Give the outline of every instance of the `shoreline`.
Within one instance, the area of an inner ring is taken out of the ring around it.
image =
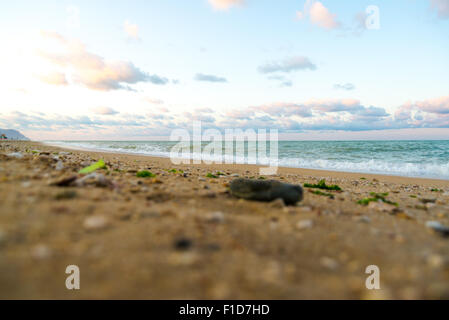
[[[449,182],[438,180],[322,171],[292,168],[280,168],[277,174],[269,178],[280,182],[298,185],[315,184],[324,178],[327,185],[338,185],[342,191],[303,187],[303,200],[289,207],[278,199],[271,202],[248,201],[234,196],[229,191],[230,183],[237,178],[260,179],[257,165],[173,165],[169,158],[74,150],[31,142],[0,142],[0,194],[2,198],[0,209],[0,298],[5,299],[333,299],[449,299],[449,250],[447,232],[449,228]],[[81,275],[81,290],[71,291],[65,288],[66,268],[69,264],[79,266]],[[371,265],[379,266],[381,290],[367,290],[365,268]],[[79,171],[102,158],[107,168],[100,168],[92,175],[82,175]],[[153,175],[146,178],[136,176],[140,170],[149,170]]]
[[[354,179],[359,178],[381,179],[387,182],[407,183],[411,183],[416,179],[416,184],[423,183],[427,185],[432,185],[440,187],[449,187],[449,179],[444,179],[421,177],[404,176],[400,175],[394,175],[375,173],[340,171],[325,169],[302,168],[294,167],[288,167],[278,166],[278,172],[280,170],[288,172],[291,170],[298,171],[297,173],[311,176],[316,175],[340,178],[345,177]],[[56,147],[65,150],[70,150],[88,152],[99,154],[103,153],[130,156],[156,158],[154,159],[166,160],[170,160],[170,158],[166,157],[151,155],[140,153],[123,152],[116,151],[76,147],[64,146],[43,142],[34,142],[37,143],[52,147]],[[255,168],[268,167],[261,165],[236,163],[234,164],[213,164],[213,166],[221,166],[225,167],[232,166],[248,166]],[[200,165],[208,165],[202,162]],[[187,164],[187,166],[192,165],[197,165],[195,164]]]

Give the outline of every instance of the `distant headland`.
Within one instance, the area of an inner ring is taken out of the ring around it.
[[[0,127],[0,140],[23,140],[27,141],[30,140],[30,139],[23,135],[23,134],[16,130],[10,129],[1,129]]]

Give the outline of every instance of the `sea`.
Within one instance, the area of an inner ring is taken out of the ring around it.
[[[244,152],[237,152],[238,148],[235,144],[233,148],[226,148],[225,141],[214,149],[206,148],[211,142],[202,142],[201,153],[195,152],[194,147],[184,149],[185,153],[177,155],[186,158],[199,159],[213,161],[233,161],[233,163],[268,164],[270,161],[281,167],[289,167],[349,172],[367,173],[404,176],[433,178],[449,180],[449,140],[383,141],[278,141],[277,151],[277,157],[270,157],[270,144],[266,144],[266,154],[269,159],[257,155],[256,151],[261,149],[257,143],[245,142]],[[49,144],[71,148],[145,155],[163,157],[169,157],[179,142],[169,141],[45,141]]]

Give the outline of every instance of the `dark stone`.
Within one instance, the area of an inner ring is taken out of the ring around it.
[[[188,250],[192,247],[193,243],[190,239],[185,238],[181,238],[181,239],[176,240],[174,244],[175,249],[180,251],[184,251]]]
[[[76,179],[77,181],[77,177],[75,174],[74,176],[66,177],[51,184],[51,185],[63,187],[70,186]]]
[[[232,181],[230,185],[231,194],[236,197],[251,200],[269,202],[278,199],[282,199],[286,205],[293,205],[303,199],[303,190],[301,186],[288,184],[273,180],[255,180],[239,178]]]

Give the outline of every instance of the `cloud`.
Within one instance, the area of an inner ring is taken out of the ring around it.
[[[129,85],[141,82],[148,82],[159,85],[167,84],[169,80],[167,78],[156,75],[151,75],[139,69],[133,63],[124,61],[109,61],[98,55],[88,52],[84,44],[75,40],[69,40],[58,34],[53,32],[42,32],[43,39],[49,39],[55,42],[59,47],[57,52],[51,52],[38,50],[38,54],[49,62],[54,66],[66,70],[71,70],[71,80],[75,83],[83,85],[90,89],[107,91],[121,89],[132,90]]]
[[[128,38],[131,39],[136,40],[140,40],[139,35],[139,29],[137,25],[138,24],[132,24],[127,19],[124,23],[124,30],[127,35]]]
[[[283,72],[288,73],[293,71],[304,70],[316,70],[317,68],[307,57],[301,56],[297,56],[293,57],[287,58],[282,61],[275,61],[267,63],[263,65],[259,66],[258,71],[261,73],[266,73]]]
[[[422,128],[449,128],[449,96],[413,102],[407,102],[400,106],[392,113],[387,112],[383,107],[363,105],[358,99],[314,99],[301,102],[277,102],[269,104],[228,109],[223,112],[214,110],[210,108],[199,108],[182,114],[172,113],[166,108],[155,107],[150,113],[145,115],[121,113],[107,107],[100,107],[91,109],[94,113],[88,116],[67,116],[29,112],[25,113],[16,111],[9,114],[0,114],[0,127],[7,126],[13,129],[22,130],[26,133],[36,131],[56,136],[60,132],[65,132],[72,137],[84,132],[90,132],[90,137],[94,139],[100,135],[121,138],[128,135],[141,136],[152,134],[156,136],[169,135],[173,128],[183,128],[190,129],[193,121],[202,121],[205,128],[217,128],[221,130],[228,128],[266,128],[277,129],[281,132],[324,131],[334,130],[345,131],[359,131]],[[110,117],[104,115],[115,115]]]
[[[215,10],[227,10],[234,6],[240,6],[244,4],[245,4],[245,0],[208,0],[208,1],[212,6]]]
[[[273,80],[281,82],[280,83],[280,87],[291,87],[293,84],[293,82],[289,79],[281,75],[274,75],[270,76],[266,79]]]
[[[227,82],[227,79],[223,77],[219,77],[214,75],[203,74],[201,73],[197,73],[194,78],[197,81],[216,82]]]
[[[148,98],[144,98],[145,101],[152,104],[158,104],[156,105],[164,104],[164,101],[159,99]]]
[[[418,109],[425,112],[439,114],[449,114],[449,96],[444,96],[438,98],[430,99],[416,102],[414,106]]]
[[[304,6],[303,11],[299,11],[295,14],[300,21],[304,19],[309,18],[310,23],[311,23],[325,29],[330,30],[339,28],[341,25],[341,23],[337,21],[337,15],[332,13],[319,1],[311,0],[307,0]]]
[[[438,17],[442,19],[448,19],[449,17],[449,0],[430,0],[431,6],[433,9],[437,10]]]
[[[334,89],[341,90],[339,89],[343,90],[347,90],[348,91],[356,89],[354,85],[350,83],[345,83],[347,84],[336,84],[334,85]]]
[[[39,80],[45,83],[53,85],[68,85],[68,83],[65,74],[60,72],[51,72],[53,73],[35,75]]]
[[[253,112],[264,113],[269,115],[278,117],[282,117],[286,116],[286,117],[295,115],[304,118],[313,116],[311,109],[303,104],[292,103],[286,102],[275,102],[275,103],[256,106],[248,108]]]
[[[95,107],[91,109],[95,114],[102,115],[114,115],[119,113],[113,109],[109,107],[99,106],[101,107]]]

